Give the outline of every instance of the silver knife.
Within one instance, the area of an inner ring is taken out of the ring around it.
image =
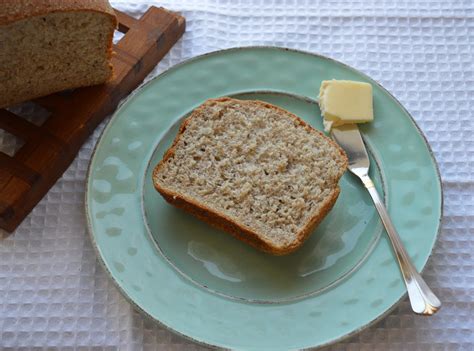
[[[356,124],[349,124],[333,128],[331,132],[333,138],[345,151],[349,160],[349,170],[360,179],[371,196],[377,210],[388,235],[398,262],[407,289],[410,302],[413,311],[418,314],[425,315],[432,315],[440,309],[441,305],[440,301],[427,285],[412,263],[394,226],[382,201],[371,179],[368,174],[370,162],[362,137]]]

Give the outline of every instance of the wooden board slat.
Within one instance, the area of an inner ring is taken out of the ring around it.
[[[66,106],[69,105],[70,101],[70,97],[66,95],[66,96],[63,95],[59,93],[55,93],[57,94],[54,94],[43,97],[38,98],[34,100],[34,102],[46,109],[52,112],[57,111]]]
[[[8,169],[13,176],[20,178],[27,182],[28,184],[32,185],[40,179],[40,174],[26,165],[20,162],[18,162],[13,158],[0,152],[0,169]]]
[[[118,30],[122,32],[122,33],[126,33],[129,29],[136,26],[137,20],[134,18],[120,11],[116,10],[115,12],[119,23]]]
[[[138,20],[116,10],[119,23],[119,30],[125,33],[121,40],[114,47],[114,54],[112,61],[114,68],[114,76],[107,84],[77,89],[67,93],[59,93],[37,99],[34,102],[50,111],[51,115],[43,125],[38,127],[5,110],[0,110],[0,127],[23,139],[25,143],[12,158],[0,153],[0,227],[9,232],[14,231],[17,227],[63,173],[74,159],[82,144],[104,118],[114,110],[120,101],[136,88],[183,34],[185,29],[184,18],[174,13],[161,8],[152,7]]]
[[[35,137],[39,131],[39,128],[33,124],[9,111],[0,109],[0,128],[24,140]]]

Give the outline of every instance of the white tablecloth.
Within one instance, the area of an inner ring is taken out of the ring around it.
[[[152,76],[185,59],[214,50],[236,46],[259,45],[278,45],[320,53],[342,61],[366,73],[380,82],[400,100],[412,114],[429,140],[441,169],[445,198],[443,229],[424,274],[428,283],[443,301],[444,306],[436,316],[429,318],[413,316],[406,299],[383,321],[353,337],[328,349],[335,350],[474,350],[474,115],[474,3],[470,0],[367,0],[196,0],[162,1],[113,1],[113,6],[138,17],[152,4],[182,12],[187,20],[187,33],[156,68]],[[102,129],[103,124],[86,143],[71,166],[14,234],[0,241],[0,349],[27,349],[34,348],[136,350],[199,350],[203,348],[179,337],[140,316],[118,292],[98,262],[86,232],[84,214],[84,195],[86,171],[93,147]],[[3,132],[0,136],[2,148],[12,147],[11,142]]]

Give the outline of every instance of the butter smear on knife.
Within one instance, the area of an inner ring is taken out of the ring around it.
[[[363,123],[373,121],[372,86],[368,83],[345,80],[328,80],[321,83],[319,98],[319,103],[323,120],[324,128],[326,132],[330,131],[332,127],[336,127],[344,124],[355,123]]]

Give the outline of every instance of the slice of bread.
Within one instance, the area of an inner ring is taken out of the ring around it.
[[[110,64],[112,39],[117,22],[114,11],[107,0],[86,0],[82,1],[62,0],[34,1],[3,0],[1,4],[0,19],[0,108],[63,90],[104,83],[112,76],[112,68]]]
[[[233,235],[237,238],[263,251],[277,255],[287,254],[300,247],[316,225],[323,219],[333,206],[339,194],[338,181],[347,168],[347,158],[343,150],[330,139],[288,111],[261,101],[245,101],[228,98],[210,99],[194,110],[182,124],[174,142],[154,170],[153,177],[154,186],[168,202]]]

